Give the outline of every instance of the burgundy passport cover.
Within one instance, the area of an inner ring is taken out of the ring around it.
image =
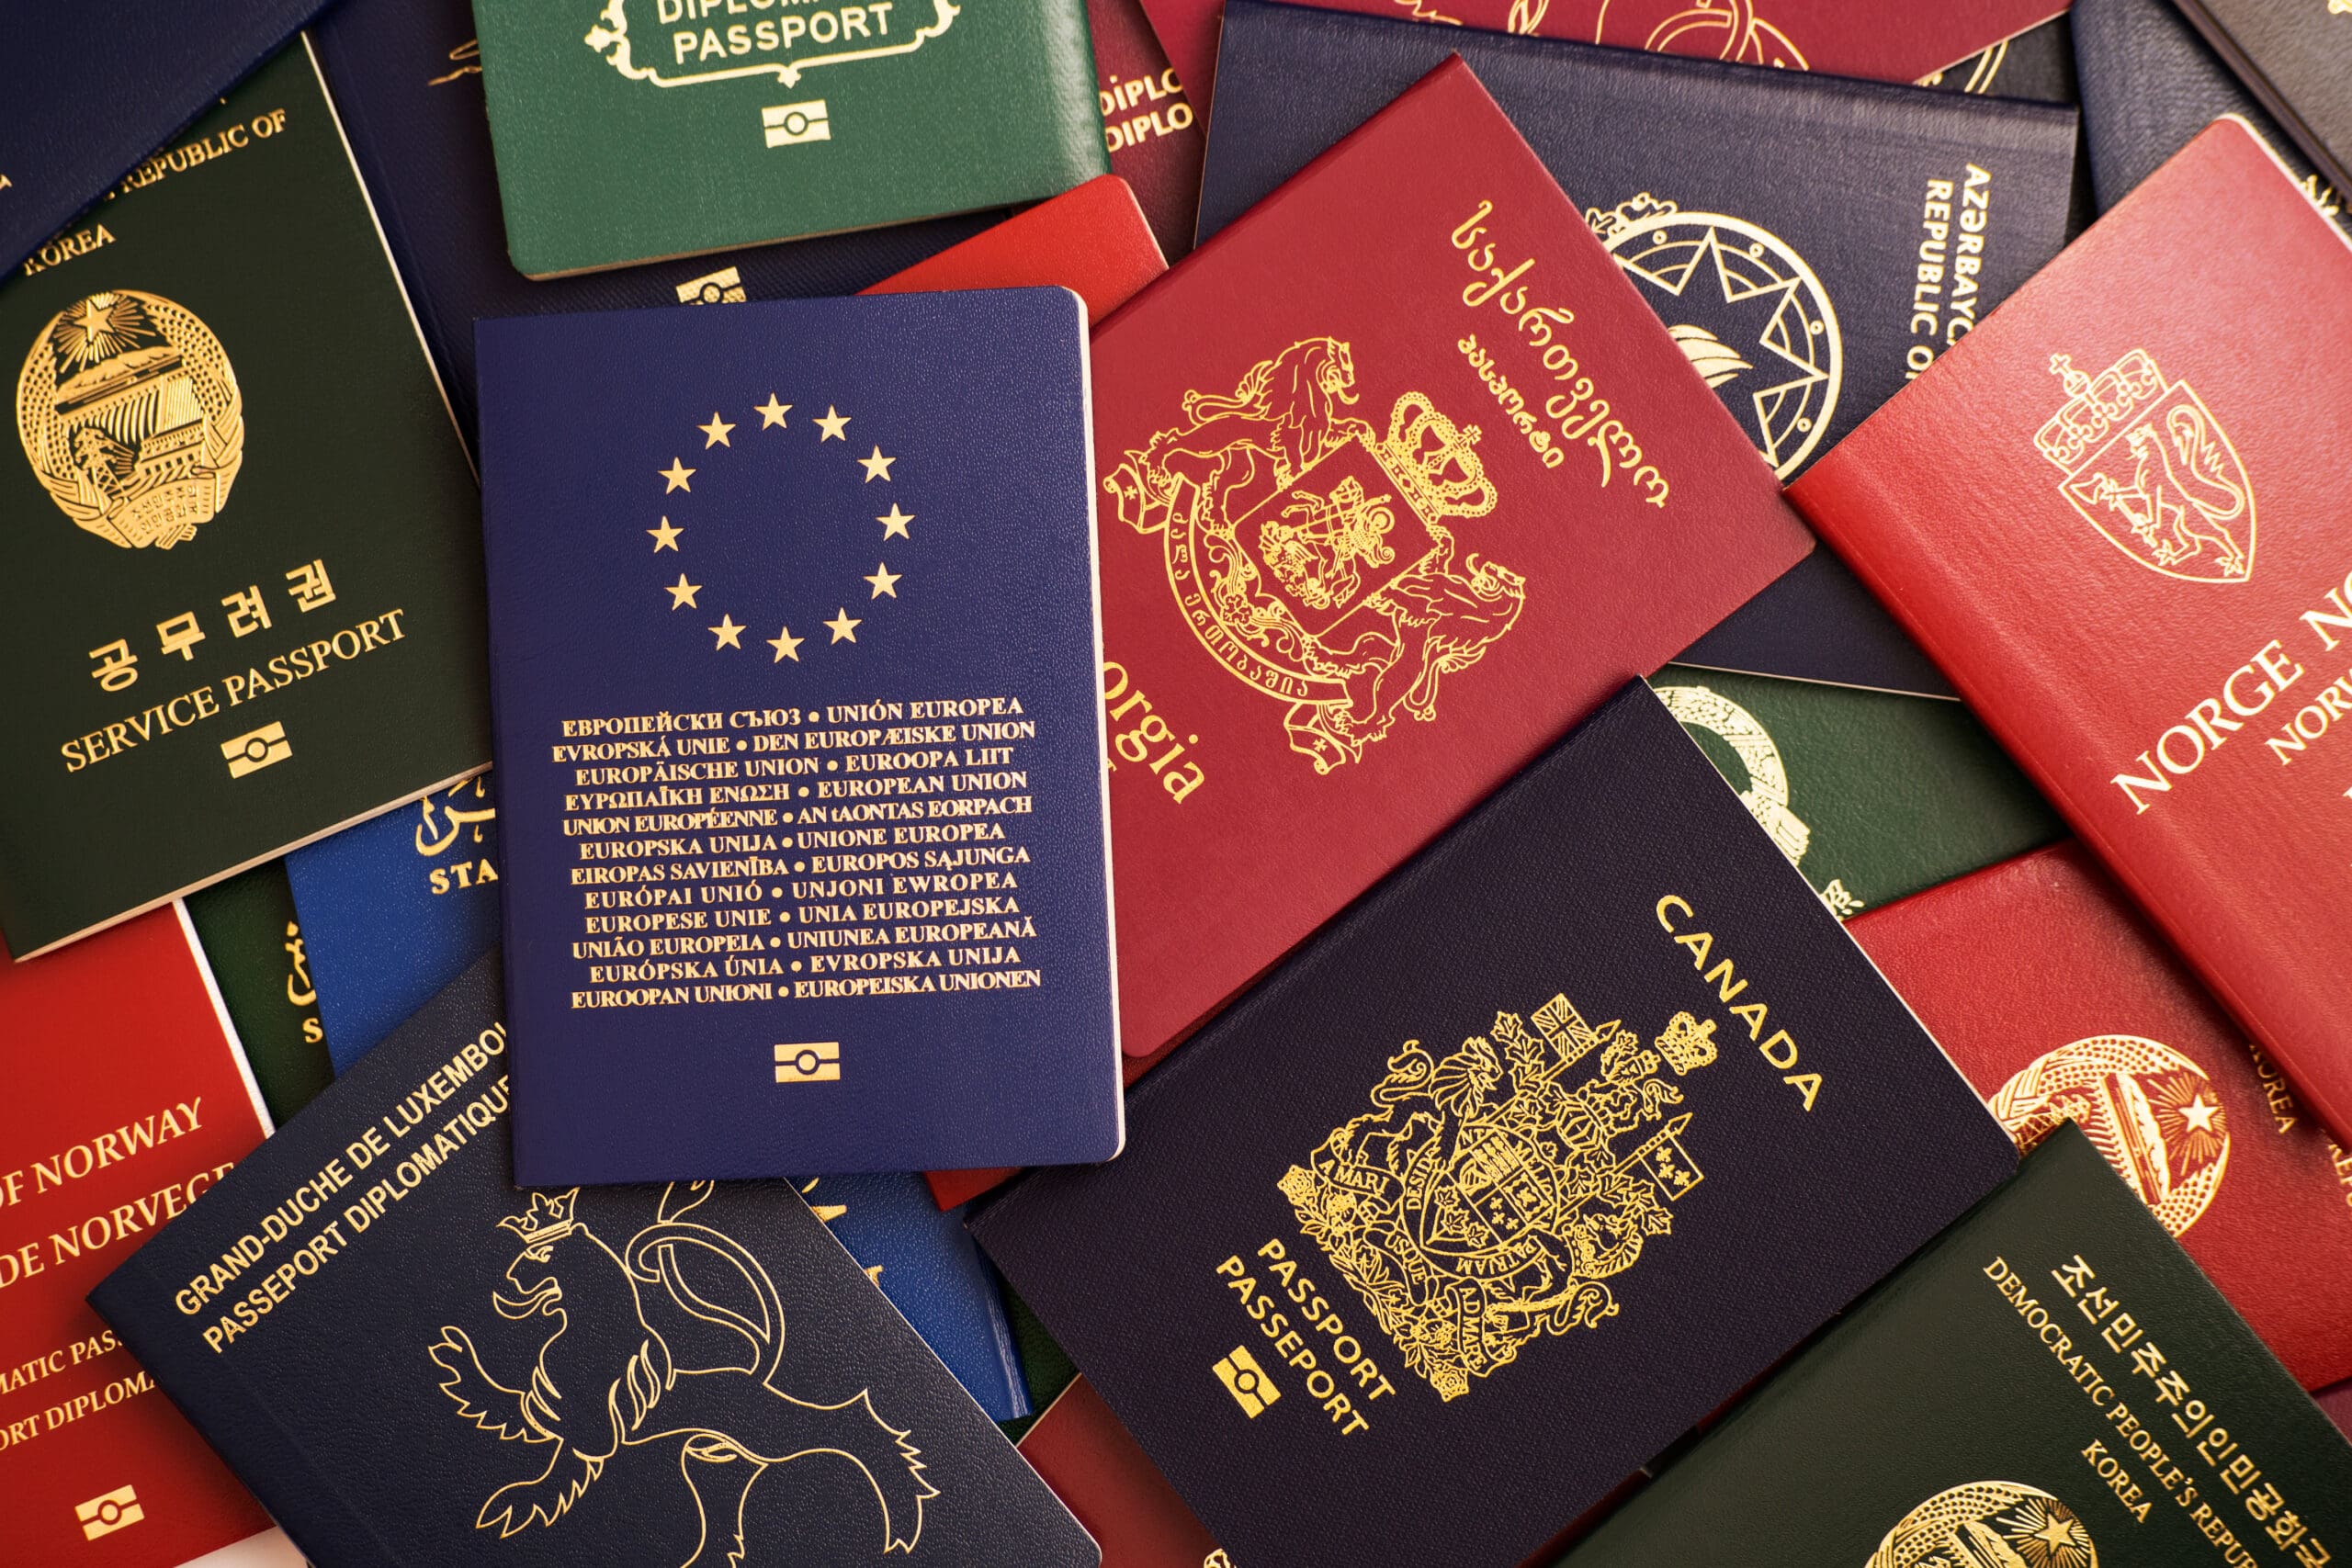
[[[2307,1389],[2352,1376],[2352,1159],[2301,1107],[2273,1065],[2259,1055],[2085,851],[2066,843],[2004,863],[1858,917],[1847,928],[2022,1146],[2030,1148],[2064,1120],[2076,1121],[2257,1334]]]
[[[1099,101],[1113,172],[1131,185],[1163,253],[1180,258],[1193,247],[1206,142],[1201,115],[1136,0],[1088,0],[1089,22],[1096,62]]]
[[[1961,693],[2295,1084],[2300,1102],[2352,1145],[2352,1021],[2344,983],[2352,941],[2352,523],[2340,472],[2352,431],[2352,241],[2322,216],[2272,152],[2237,119],[2211,127],[1792,486],[1789,494],[1912,632]]]

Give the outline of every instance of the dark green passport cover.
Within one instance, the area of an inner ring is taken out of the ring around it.
[[[798,4],[792,0],[474,0],[484,80],[511,260],[526,276],[547,276],[993,208],[1047,197],[1109,170],[1083,0],[869,0],[863,4]]]
[[[2026,1160],[2019,1173],[1870,1296],[1566,1559],[1566,1568],[2318,1568],[2352,1558],[2352,1449],[2073,1123],[2065,1123]]]
[[[0,666],[9,672],[8,724],[0,728],[0,936],[24,958],[487,763],[478,501],[460,444],[306,47],[296,43],[85,215],[77,254],[0,284],[0,350],[15,355],[15,449],[0,451],[0,516],[8,523],[8,570],[0,579]]]
[[[274,1123],[281,1126],[334,1080],[334,1073],[285,862],[272,859],[187,897],[189,916]]]

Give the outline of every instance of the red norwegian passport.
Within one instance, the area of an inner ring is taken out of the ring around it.
[[[181,904],[175,903],[37,959],[0,968],[0,1040],[6,1047],[9,1090],[0,1096],[0,1563],[101,1563],[112,1568],[168,1568],[203,1559],[209,1568],[300,1563],[292,1547],[83,1299],[103,1277],[203,1192],[268,1133],[267,1116]]]
[[[1755,449],[1473,74],[1454,57],[1144,292],[1093,336],[1094,423],[1123,1036],[1129,1055],[1148,1057],[1204,1017],[1539,752],[1629,677],[1653,671],[1812,547]]]
[[[1792,487],[1791,497],[1902,620],[1974,709],[2291,1079],[2302,1104],[2352,1146],[2352,1017],[2345,988],[2352,946],[2352,521],[2340,472],[2352,435],[2352,246],[2244,122],[2218,120]]]
[[[1036,1420],[1018,1444],[1020,1451],[1096,1541],[1102,1551],[1102,1568],[1232,1568],[1231,1562],[1090,1383],[1082,1376],[1069,1384]]]
[[[1117,175],[1101,175],[1029,209],[861,291],[875,294],[1051,286],[1068,287],[1085,300],[1090,324],[1101,321],[1167,270],[1167,263],[1133,191]]]
[[[2069,842],[2004,863],[1857,917],[1847,928],[2025,1150],[2066,1121],[2076,1122],[2298,1380],[2313,1390],[2352,1375],[2352,1159],[2301,1107],[2278,1071],[2212,1000],[2087,852]]]

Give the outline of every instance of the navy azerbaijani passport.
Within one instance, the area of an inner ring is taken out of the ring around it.
[[[1893,395],[2058,253],[2066,241],[2078,118],[2071,108],[1315,9],[1264,0],[1232,0],[1227,7],[1202,197],[1201,238],[1225,226],[1453,52],[1467,61],[1785,483]],[[1679,656],[1683,663],[1949,697],[1949,683],[1832,552],[1817,549]]]
[[[505,939],[516,1046],[516,1168],[529,1184],[916,1170],[1110,1159],[1124,1139],[1112,959],[1085,307],[1069,289],[1035,288],[494,321],[480,329],[486,525]]]
[[[1032,1173],[973,1222],[982,1245],[1235,1561],[1310,1568],[1408,1562],[1512,1568],[2001,1181],[2016,1157],[1996,1122],[1657,698],[1637,682],[1314,939],[1137,1089],[1135,1148],[1106,1168]]]
[[[497,957],[485,956],[97,1287],[90,1302],[311,1560],[347,1568],[577,1568],[578,1563],[812,1568],[899,1560],[946,1568],[1086,1568],[1099,1557],[1085,1533],[787,1185],[768,1182],[516,1191],[506,1162],[507,1061]]]

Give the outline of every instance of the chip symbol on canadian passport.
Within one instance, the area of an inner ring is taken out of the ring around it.
[[[506,321],[481,327],[483,458],[520,1180],[531,1185],[1101,1161],[1121,1146],[1083,304],[1068,290],[1044,288]]]

